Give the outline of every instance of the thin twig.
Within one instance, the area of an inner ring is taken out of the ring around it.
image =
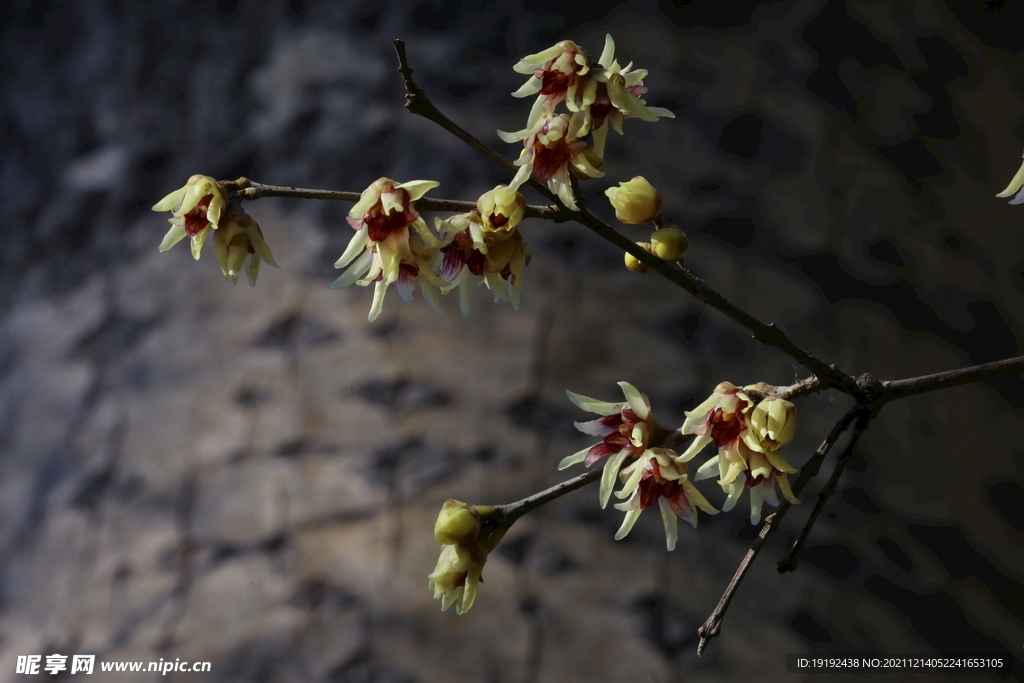
[[[582,205],[580,211],[572,211],[564,206],[548,188],[531,179],[529,184],[560,208],[559,217],[581,223],[701,300],[745,327],[756,340],[780,350],[817,375],[823,385],[832,386],[850,395],[859,396],[860,391],[853,377],[822,361],[798,346],[773,324],[763,323],[747,312],[730,302],[700,279],[684,270],[677,270],[673,265],[654,256],[628,238],[618,232]],[[518,169],[499,154],[453,122],[436,107],[413,79],[406,55],[404,41],[397,38],[394,42],[399,62],[399,67],[407,92],[406,108],[412,113],[423,116],[444,128],[507,172],[514,174]]]
[[[510,504],[494,506],[496,511],[500,511],[504,518],[510,522],[564,495],[598,480],[601,476],[602,468],[596,468],[572,479],[566,480],[547,489]]]
[[[268,197],[281,197],[358,202],[362,193],[267,185],[243,178],[233,181],[221,182],[228,191],[236,191],[236,195],[244,199],[253,200]],[[477,208],[475,202],[422,197],[416,201],[416,208],[421,211],[460,212],[468,212]],[[525,208],[524,218],[532,218],[553,219],[559,211],[557,207],[529,205]]]
[[[394,44],[399,62],[399,70],[402,76],[407,93],[405,106],[407,110],[430,120],[444,128],[508,173],[514,176],[518,170],[516,166],[453,122],[434,105],[412,78],[413,71],[408,65],[404,41],[396,38]],[[553,199],[555,195],[543,189],[548,199]]]
[[[700,640],[697,649],[698,657],[702,654],[710,639],[719,635],[724,616],[741,582],[769,536],[774,532],[782,518],[792,505],[784,500],[777,510],[766,518],[758,537],[754,542],[739,565],[718,603],[707,620],[698,630]],[[794,494],[798,495],[809,480],[817,473],[822,461],[837,441],[864,408],[860,404],[849,411],[838,421],[817,450],[814,457],[802,468],[799,477],[792,487]]]
[[[975,366],[907,379],[883,382],[881,392],[886,401],[931,391],[947,388],[996,377],[1024,372],[1024,356],[1016,357]]]
[[[818,500],[799,537],[794,543],[788,556],[778,563],[778,572],[783,573],[789,571],[795,571],[799,554],[810,532],[828,501],[835,491],[839,480],[869,422],[876,416],[882,406],[867,408],[859,413],[851,437],[840,456],[828,482],[819,494]]]

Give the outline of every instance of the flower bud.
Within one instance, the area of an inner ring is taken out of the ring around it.
[[[498,185],[492,190],[481,195],[477,201],[477,208],[485,228],[491,231],[501,231],[508,232],[514,230],[522,219],[526,205],[526,201],[522,194],[503,185]]]
[[[662,201],[657,191],[645,178],[638,176],[629,181],[621,184],[617,187],[608,188],[605,192],[616,212],[616,217],[620,222],[630,224],[642,224],[651,223],[660,212]]]
[[[641,261],[631,254],[627,252],[624,257],[625,266],[631,271],[639,273],[645,273],[649,270],[649,266]],[[638,242],[637,245],[643,247],[646,251],[651,252],[651,244],[649,243]]]
[[[780,398],[770,397],[759,402],[750,415],[748,421],[748,430],[745,436],[744,440],[751,449],[758,452],[773,451],[790,442],[794,436],[797,424],[796,417],[796,408],[793,403]]]
[[[677,261],[682,258],[689,246],[688,239],[684,232],[678,227],[673,225],[655,231],[651,238],[652,249],[654,254],[661,259],[667,261]]]
[[[448,499],[444,504],[435,523],[435,538],[439,543],[447,545],[469,543],[475,541],[480,529],[480,516],[474,506],[470,506],[463,502],[452,499]]]

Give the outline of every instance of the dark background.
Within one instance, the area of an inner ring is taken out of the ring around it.
[[[697,660],[695,628],[708,616],[753,535],[744,499],[733,513],[706,518],[667,555],[658,514],[649,510],[626,541],[611,540],[622,513],[597,508],[594,489],[576,493],[519,522],[488,563],[476,605],[465,617],[441,612],[425,587],[439,548],[429,534],[437,508],[448,496],[481,504],[508,502],[558,481],[557,460],[589,443],[570,424],[585,417],[564,398],[564,389],[615,401],[621,379],[649,394],[661,424],[675,426],[719,381],[789,383],[804,371],[658,277],[630,274],[615,251],[578,226],[526,224],[523,231],[533,253],[520,314],[479,294],[468,319],[390,300],[374,325],[365,322],[371,291],[325,289],[350,234],[345,203],[266,199],[250,204],[282,269],[264,268],[256,289],[223,283],[210,252],[195,264],[184,247],[155,252],[168,223],[148,208],[194,173],[359,192],[378,176],[442,181],[430,196],[469,199],[507,179],[442,130],[406,113],[390,41],[403,36],[419,84],[459,124],[514,159],[493,131],[522,129],[530,103],[509,97],[524,79],[510,68],[520,58],[568,37],[597,55],[610,31],[620,60],[649,70],[647,103],[675,111],[677,119],[626,123],[626,137],[610,136],[605,178],[584,184],[594,208],[611,218],[601,193],[610,184],[642,174],[663,192],[666,215],[691,235],[687,265],[733,301],[784,329],[800,345],[851,373],[897,379],[1020,355],[1024,302],[1023,209],[994,198],[1016,171],[1023,142],[1020,7],[996,2],[589,2],[567,8],[539,2],[15,2],[3,4],[0,311],[0,677],[13,681],[17,654],[96,653],[99,660],[210,660],[211,674],[171,674],[166,680],[309,681],[799,680],[785,671],[785,653],[1003,653],[1020,660],[1024,641],[1024,463],[1021,376],[911,398],[888,407],[871,427],[807,546],[797,573],[779,577],[773,566],[802,525],[831,466],[811,485],[740,590],[718,639]],[[799,467],[850,402],[826,391],[799,401],[801,430],[786,457]],[[961,680],[961,672],[926,672],[905,680]]]

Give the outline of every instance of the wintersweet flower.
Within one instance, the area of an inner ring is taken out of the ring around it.
[[[677,518],[681,517],[696,528],[697,522],[697,513],[694,506],[710,514],[719,513],[689,481],[687,465],[679,459],[672,450],[654,447],[648,449],[634,462],[622,469],[620,475],[625,481],[622,489],[615,494],[620,498],[627,498],[625,502],[616,504],[614,508],[627,512],[622,524],[615,536],[615,540],[621,540],[630,532],[643,510],[658,501],[665,529],[667,549],[671,552],[675,547],[678,536]]]
[[[224,277],[235,284],[243,267],[251,286],[255,286],[261,262],[265,260],[270,266],[278,267],[258,225],[235,201],[228,205],[227,210],[222,214],[220,224],[214,235],[214,252]]]
[[[789,401],[776,397],[767,397],[758,403],[749,416],[747,430],[744,434],[744,441],[750,449],[760,452],[775,451],[791,441],[795,433],[797,423],[795,405]]]
[[[452,604],[456,604],[456,613],[460,615],[469,610],[474,602],[483,567],[487,558],[487,552],[476,542],[465,544],[445,545],[440,555],[434,572],[428,575],[428,587],[434,591],[434,599],[442,599],[442,611],[446,611]]]
[[[1002,198],[1017,194],[1009,203],[1015,205],[1024,203],[1024,191],[1021,191],[1024,186],[1024,164],[1022,164],[1006,189],[995,196]]]
[[[374,253],[380,261],[385,287],[399,280],[401,263],[413,264],[417,262],[410,245],[411,234],[418,235],[423,244],[429,247],[437,246],[437,240],[414,207],[414,202],[424,196],[426,192],[438,186],[439,182],[419,180],[398,184],[387,178],[380,178],[363,191],[359,200],[348,214],[347,221],[356,232],[345,251],[336,263],[337,268],[345,267],[354,261],[365,266],[363,259],[368,261]]]
[[[574,426],[585,434],[601,438],[601,442],[564,458],[558,465],[559,470],[582,462],[588,468],[603,458],[612,456],[603,469],[599,492],[599,500],[602,508],[606,507],[619,471],[627,457],[640,457],[648,448],[651,438],[658,428],[651,412],[649,399],[628,382],[618,382],[627,401],[615,403],[601,401],[567,391],[568,398],[579,408],[604,417],[588,422],[575,422]]]
[[[644,224],[653,222],[660,212],[662,201],[658,192],[643,176],[636,176],[632,180],[620,183],[618,187],[609,187],[605,193],[616,212],[616,219],[623,223],[630,224]]]
[[[512,95],[516,97],[527,97],[539,93],[544,108],[547,113],[553,113],[558,103],[567,98],[572,101],[583,77],[590,70],[590,61],[586,52],[572,41],[565,40],[541,52],[525,57],[512,68],[518,73],[531,74],[531,78]]]
[[[689,447],[680,457],[682,461],[689,461],[708,444],[712,444],[719,449],[718,454],[702,466],[701,472],[712,463],[718,464],[720,469],[720,483],[724,485],[732,482],[740,472],[746,469],[750,451],[742,438],[747,426],[747,420],[754,403],[744,391],[729,382],[723,382],[718,385],[710,397],[693,410],[686,413],[687,418],[680,430],[683,435],[694,434],[695,438]]]
[[[605,45],[599,60],[599,65],[592,69],[582,86],[577,89],[579,102],[567,99],[569,109],[581,113],[580,135],[593,134],[595,152],[602,158],[609,126],[622,136],[622,122],[629,117],[651,122],[663,117],[676,118],[672,112],[663,108],[646,106],[646,102],[641,97],[647,90],[642,81],[648,74],[647,70],[640,69],[633,71],[631,62],[623,69],[614,57],[615,46],[611,35],[606,35]]]
[[[159,247],[159,252],[167,251],[186,236],[191,238],[191,250],[194,258],[199,260],[201,250],[212,229],[216,228],[226,207],[227,193],[219,183],[210,177],[198,174],[191,176],[185,186],[167,195],[151,208],[155,211],[171,211],[172,217],[169,221],[172,226],[163,239]]]
[[[780,504],[775,492],[776,482],[785,497],[792,505],[800,502],[794,495],[785,472],[774,467],[765,453],[751,452],[750,457],[750,468],[730,483],[721,485],[727,494],[727,499],[722,508],[723,511],[730,511],[735,505],[745,488],[750,490],[750,523],[755,526],[760,522],[763,502],[767,502],[776,508]],[[705,471],[706,464],[695,474],[695,480],[700,480],[714,475],[713,471]]]
[[[504,232],[508,233],[514,230],[521,221],[525,212],[526,204],[525,197],[517,191],[504,185],[499,185],[480,196],[477,201],[477,211],[480,215],[483,228],[492,232]]]
[[[435,219],[435,228],[445,237],[440,252],[443,258],[437,273],[439,277],[448,282],[440,289],[445,294],[458,287],[460,292],[460,309],[465,316],[469,312],[471,287],[481,281],[493,292],[496,301],[502,300],[510,302],[515,310],[519,309],[521,295],[523,270],[530,260],[530,254],[520,233],[513,227],[506,226],[499,229],[488,228],[479,212],[475,210],[468,213],[451,217],[446,221]]]
[[[385,271],[386,258],[394,258],[394,254],[387,256],[383,243],[370,243],[360,256],[351,262],[347,270],[328,287],[335,289],[355,284],[362,286],[375,285],[374,294],[368,318],[371,323],[380,315],[387,290],[393,283],[401,300],[409,305],[413,303],[414,289],[418,286],[428,303],[434,310],[443,313],[438,300],[438,289],[449,284],[436,275],[435,271],[439,257],[436,247],[426,245],[418,233],[410,236],[403,246],[404,254],[398,257],[395,270],[397,274],[394,280],[389,280]],[[344,267],[344,254],[334,267]]]
[[[516,190],[531,178],[546,184],[551,191],[556,194],[565,206],[573,210],[578,210],[571,188],[568,170],[570,163],[578,174],[591,178],[602,177],[603,173],[594,167],[583,152],[588,148],[587,143],[578,139],[578,129],[567,115],[544,115],[537,118],[531,113],[531,121],[526,129],[513,133],[498,131],[499,137],[510,144],[522,140],[525,147],[515,164],[521,168],[508,187]]]

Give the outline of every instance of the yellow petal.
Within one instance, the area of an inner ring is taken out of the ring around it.
[[[165,211],[170,211],[176,207],[181,201],[188,188],[187,187],[183,187],[168,194],[152,207],[152,210],[160,212]]]
[[[430,190],[439,186],[441,182],[424,180],[414,180],[395,186],[404,189],[409,193],[410,201],[414,201],[420,199]]]
[[[621,389],[630,407],[637,415],[642,420],[646,420],[649,416],[649,405],[645,397],[631,384],[627,382],[621,381],[617,383]]]
[[[1008,197],[1019,191],[1024,184],[1024,165],[1023,163],[1004,191],[996,195],[998,197]],[[165,209],[158,209],[154,206],[154,210],[167,210]]]
[[[663,498],[659,498],[659,505],[666,536],[666,547],[669,552],[673,551],[676,545],[678,537],[678,516],[672,511],[667,499]],[[692,523],[695,528],[696,525],[696,513],[692,517]]]
[[[162,252],[166,251],[172,247],[186,236],[187,234],[183,225],[177,224],[172,224],[172,228],[167,232],[159,246],[159,251]]]
[[[629,510],[626,514],[621,526],[614,536],[614,540],[620,540],[628,534],[635,524],[642,511],[639,506]]]
[[[207,225],[192,238],[191,245],[192,256],[197,260],[200,258],[200,254],[202,247],[211,231],[211,226]]]
[[[629,452],[624,449],[610,457],[602,472],[599,494],[599,501],[602,508],[605,508],[611,496],[612,490],[620,468]]]

